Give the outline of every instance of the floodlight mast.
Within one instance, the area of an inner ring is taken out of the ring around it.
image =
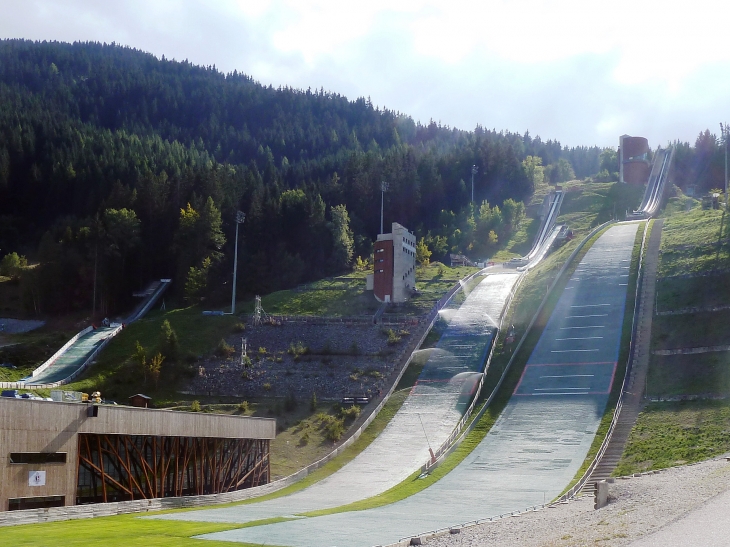
[[[389,189],[389,183],[385,181],[381,181],[381,211],[380,234],[384,233],[383,223],[384,201],[384,193]]]
[[[729,209],[728,208],[728,146],[727,142],[728,138],[728,133],[730,129],[727,123],[720,123],[721,130],[725,151],[725,171],[724,182],[725,204],[725,210]]]
[[[477,173],[478,171],[478,167],[474,164],[471,169],[471,176],[472,174],[471,181],[471,201],[473,204],[474,200],[474,177]]]
[[[238,243],[238,239],[239,227],[245,220],[245,212],[237,211],[235,220],[236,224],[236,231],[235,246],[234,257],[233,280],[232,293],[231,310],[231,314],[235,314],[236,290],[237,273]]]

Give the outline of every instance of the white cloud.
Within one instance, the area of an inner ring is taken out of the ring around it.
[[[426,123],[432,118],[448,125],[471,129],[477,125],[530,133],[572,144],[614,145],[619,133],[644,134],[654,144],[677,138],[693,140],[699,131],[725,118],[725,99],[730,91],[730,49],[725,44],[724,3],[710,0],[682,4],[656,1],[616,0],[608,4],[582,0],[451,0],[342,2],[333,0],[218,0],[98,2],[94,0],[32,0],[4,5],[0,36],[37,39],[114,41],[165,56],[247,73],[265,84],[327,89],[351,97],[370,96],[374,103],[407,113]]]

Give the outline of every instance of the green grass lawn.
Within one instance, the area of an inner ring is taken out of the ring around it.
[[[661,257],[657,277],[663,277],[687,274],[694,274],[715,269],[724,269],[730,266],[730,231],[727,214],[720,210],[704,210],[697,205],[688,211],[683,210],[674,212],[665,218],[661,248]]]
[[[365,291],[365,280],[366,272],[353,272],[343,276],[325,279],[293,289],[278,291],[262,297],[262,306],[267,313],[277,315],[351,316],[373,315],[380,305],[373,296],[371,291]],[[401,305],[391,305],[386,312],[418,315],[428,312],[436,301],[440,299],[457,281],[479,269],[466,267],[458,267],[454,268],[435,262],[426,267],[418,267],[416,273],[416,286],[420,294],[413,297],[406,303]],[[236,305],[240,312],[250,314],[254,309],[254,301],[247,301]]]
[[[730,400],[703,400],[694,401],[650,403],[640,414],[636,425],[630,435],[625,451],[613,475],[620,476],[638,472],[695,462],[723,454],[730,450]]]
[[[677,315],[669,315],[655,316],[653,320],[653,326],[652,349],[657,350],[730,344],[730,334],[727,329],[730,319],[730,310],[721,310],[716,312],[701,312]]]
[[[730,273],[724,272],[712,275],[693,277],[676,277],[664,278],[657,283],[656,305],[658,312],[678,310],[694,307],[707,307],[726,306],[730,305]]]
[[[690,355],[672,355],[666,356],[652,355],[646,382],[646,393],[648,397],[655,398],[675,397],[685,395],[722,395],[726,396],[730,395],[730,352],[713,352],[709,353]]]

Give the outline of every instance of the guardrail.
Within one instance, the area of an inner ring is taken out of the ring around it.
[[[558,498],[555,503],[558,503],[572,498],[583,488],[593,472],[600,462],[607,449],[618,421],[623,404],[627,386],[633,366],[633,355],[635,348],[635,343],[637,323],[636,321],[639,309],[640,301],[640,290],[643,284],[643,259],[646,241],[649,230],[649,224],[648,221],[642,239],[642,243],[639,258],[637,282],[635,292],[635,297],[628,357],[620,394],[616,406],[609,429],[596,455],[589,466],[586,471],[576,484],[567,492]]]

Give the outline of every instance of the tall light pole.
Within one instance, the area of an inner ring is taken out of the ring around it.
[[[231,304],[231,314],[235,314],[236,291],[237,271],[237,262],[238,254],[237,250],[238,246],[238,240],[239,226],[244,222],[245,218],[245,213],[237,210],[236,217],[236,227],[235,250],[234,258],[233,279],[232,299]]]
[[[471,201],[473,205],[474,199],[474,177],[477,173],[478,172],[478,168],[476,165],[472,165],[471,172]]]
[[[384,193],[388,190],[389,186],[389,183],[385,181],[381,181],[381,215],[380,230],[380,234],[384,234],[383,227],[383,221],[384,201]]]
[[[724,181],[725,203],[725,209],[728,210],[728,146],[727,142],[728,138],[728,132],[730,128],[727,123],[720,123],[721,131],[723,139],[725,151],[725,172]]]

